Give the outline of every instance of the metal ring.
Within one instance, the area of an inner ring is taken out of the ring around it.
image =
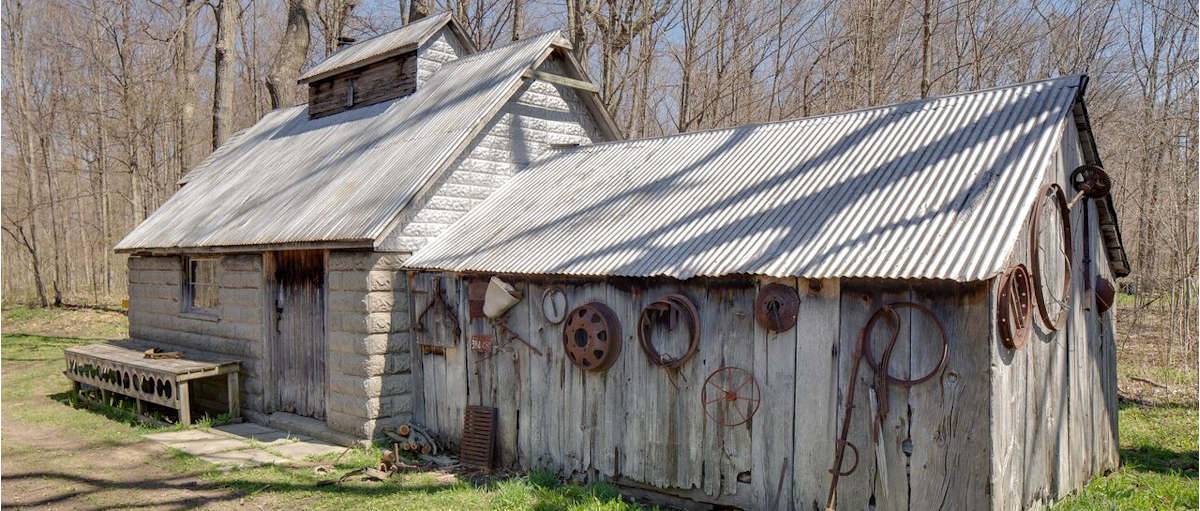
[[[941,355],[936,366],[927,374],[917,379],[906,379],[898,378],[883,370],[889,382],[900,386],[909,387],[925,382],[934,377],[944,366],[948,351],[948,341],[942,324],[930,309],[920,304],[906,301],[900,301],[886,304],[873,314],[861,333],[864,357],[872,369],[877,373],[882,372],[871,353],[870,335],[875,324],[885,312],[891,313],[897,320],[898,326],[900,322],[899,316],[895,309],[900,307],[913,309],[923,313],[930,318],[937,327],[941,339],[942,349]],[[895,344],[899,334],[899,327],[888,342],[889,348]]]
[[[667,294],[643,308],[640,314],[637,332],[640,346],[651,363],[658,366],[673,369],[681,366],[697,352],[701,336],[701,330],[699,314],[697,309],[687,297],[680,294]],[[688,348],[684,354],[678,358],[670,359],[664,359],[650,340],[651,312],[665,312],[669,315],[672,308],[678,308],[688,315],[687,325],[689,332],[689,341]]]
[[[1049,301],[1045,295],[1042,274],[1041,261],[1038,255],[1038,231],[1043,203],[1047,196],[1053,194],[1059,209],[1063,237],[1062,242],[1066,259],[1066,265],[1064,269],[1061,295],[1069,300],[1072,274],[1073,256],[1073,239],[1069,214],[1069,208],[1063,189],[1054,183],[1050,183],[1044,188],[1034,209],[1030,221],[1029,242],[1031,273],[1033,281],[1034,295],[1041,321],[1048,330],[1057,331],[1063,324],[1069,312],[1069,307],[1064,307],[1055,318],[1051,318],[1048,309]]]

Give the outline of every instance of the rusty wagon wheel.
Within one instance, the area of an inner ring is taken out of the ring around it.
[[[718,424],[729,427],[741,425],[749,421],[754,415],[759,407],[761,400],[760,388],[750,372],[740,368],[731,366],[724,366],[712,372],[705,380],[702,390],[702,405],[706,415]]]
[[[567,316],[563,331],[563,345],[568,357],[575,366],[588,371],[602,371],[611,366],[617,359],[622,347],[622,337],[620,323],[615,313],[607,306],[599,302],[591,302],[575,308]]]
[[[1057,331],[1064,324],[1069,308],[1071,277],[1073,258],[1073,246],[1068,204],[1064,192],[1057,184],[1051,183],[1044,188],[1032,213],[1029,234],[1030,268],[1033,292],[1040,318],[1044,327],[1051,331]],[[1048,270],[1056,270],[1063,274],[1057,286],[1045,277]]]

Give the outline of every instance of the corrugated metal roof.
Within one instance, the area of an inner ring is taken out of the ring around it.
[[[263,117],[256,125],[232,138],[197,168],[184,186],[116,246],[119,251],[155,248],[183,248],[374,240],[426,181],[452,160],[478,128],[517,90],[524,71],[538,65],[550,52],[552,43],[563,41],[559,32],[550,32],[445,64],[420,90],[410,96],[311,120],[304,106],[276,110]]]
[[[813,118],[568,149],[545,155],[407,261],[413,267],[502,273],[688,277],[751,274],[785,277],[856,277],[982,280],[998,274],[1005,264],[1061,136],[1064,117],[1073,105],[1083,77],[1070,77]]]
[[[403,48],[418,45],[451,20],[450,13],[443,13],[418,20],[391,31],[342,49],[336,52],[304,73],[299,78],[299,82],[303,83],[318,77],[354,67],[358,64]]]

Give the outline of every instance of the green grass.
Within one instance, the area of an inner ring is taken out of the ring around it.
[[[56,310],[51,308],[37,308],[22,306],[17,306],[3,311],[3,320],[22,320],[50,318],[56,315]]]
[[[1068,498],[1052,508],[1057,511],[1104,510],[1165,510],[1198,508],[1198,471],[1197,433],[1198,429],[1197,410],[1190,406],[1147,406],[1123,404],[1120,411],[1121,468],[1112,474],[1092,481],[1078,494]]]
[[[382,452],[377,448],[357,448],[341,456],[331,455],[314,461],[337,462],[332,472],[318,475],[311,467],[287,467],[267,466],[236,470],[223,469],[180,451],[170,450],[162,467],[176,475],[197,477],[203,482],[198,489],[233,490],[250,508],[345,509],[460,509],[598,511],[620,511],[641,509],[622,500],[616,490],[602,482],[583,486],[561,483],[553,472],[538,469],[526,475],[474,484],[449,475],[426,472],[397,475],[385,483],[353,479],[339,485],[317,486],[318,481],[337,477],[352,470],[376,465]],[[75,448],[83,451],[130,445],[143,441],[143,434],[181,428],[148,426],[137,420],[131,403],[120,403],[116,406],[83,404],[74,396],[68,380],[62,376],[64,348],[96,341],[23,334],[4,334],[0,339],[0,359],[5,364],[2,392],[7,418],[47,430],[47,434],[65,435],[78,440]],[[3,444],[4,453],[26,453],[38,449],[9,440]],[[225,417],[217,417],[192,427],[203,427],[220,422]],[[139,502],[137,494],[129,494],[129,503]]]
[[[614,488],[601,482],[583,486],[563,483],[551,470],[533,470],[528,474],[476,484],[433,473],[402,474],[386,482],[352,480],[340,485],[317,486],[317,482],[377,463],[381,453],[378,448],[352,450],[338,459],[332,473],[316,474],[311,467],[264,467],[227,471],[179,451],[170,451],[163,466],[173,474],[197,476],[206,489],[231,489],[251,507],[321,509],[450,509],[622,511],[640,509],[622,499]],[[1148,406],[1123,403],[1120,410],[1121,468],[1108,476],[1094,480],[1084,490],[1051,508],[1059,511],[1124,509],[1128,510],[1197,509],[1197,410],[1191,405]],[[67,435],[79,439],[76,448],[83,450],[134,444],[143,441],[142,434],[171,428],[150,427],[136,421],[128,404],[74,409],[68,381],[61,376],[63,348],[94,341],[23,334],[4,334],[0,341],[0,355],[5,367],[2,392],[7,418],[47,429],[48,434]],[[10,441],[3,443],[4,454],[29,451],[30,447]],[[323,459],[332,463],[336,454]]]

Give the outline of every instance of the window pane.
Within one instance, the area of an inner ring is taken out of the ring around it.
[[[189,260],[188,268],[187,297],[187,308],[195,310],[214,310],[219,306],[217,276],[217,259],[200,259],[198,260]]]

